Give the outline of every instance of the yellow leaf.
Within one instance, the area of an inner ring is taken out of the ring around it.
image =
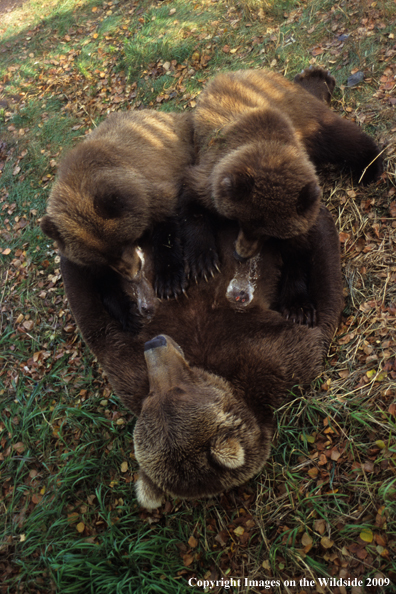
[[[46,490],[45,486],[44,485],[40,491],[40,494],[44,495],[44,494]]]
[[[242,526],[238,526],[238,527],[234,529],[234,533],[238,536],[242,536],[243,535],[245,531],[243,527]]]
[[[386,372],[382,372],[378,374],[378,375],[375,379],[375,381],[379,382],[383,381],[387,378],[387,374]]]
[[[366,373],[366,374],[369,379],[370,379],[376,375],[376,370],[374,369],[371,370]]]
[[[384,449],[386,448],[386,444],[381,440],[377,440],[375,443],[380,449]]]
[[[303,441],[307,441],[309,443],[314,443],[315,441],[315,437],[310,435],[308,435],[300,434],[300,439]]]
[[[373,541],[373,534],[371,530],[369,529],[363,529],[359,535],[361,539],[365,542],[370,543]]]
[[[85,524],[83,522],[79,522],[76,526],[78,532],[81,533],[83,532],[85,528]]]
[[[121,464],[121,472],[123,473],[127,472],[128,468],[128,463],[129,462],[125,461]]]

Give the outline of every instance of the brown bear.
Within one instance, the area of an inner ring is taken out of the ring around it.
[[[291,82],[279,74],[263,70],[247,70],[219,74],[208,84],[200,95],[193,116],[196,163],[187,170],[181,205],[183,221],[185,252],[191,274],[195,278],[213,273],[218,266],[213,211],[239,222],[240,230],[235,245],[235,256],[240,259],[251,258],[258,250],[261,242],[268,237],[286,239],[303,236],[315,221],[318,212],[321,193],[315,167],[328,163],[348,164],[359,177],[364,172],[363,181],[370,181],[377,176],[382,166],[378,148],[372,139],[356,125],[332,112],[328,107],[335,81],[325,70],[315,68],[306,70]],[[302,268],[304,261],[301,256],[294,257],[296,244],[285,244],[284,260],[290,272],[279,306],[284,313],[303,311],[301,319],[312,323],[315,313],[303,287],[307,274]],[[301,288],[301,298],[294,304],[289,295],[297,292],[289,286],[297,283]],[[301,270],[295,268],[298,261]]]
[[[143,235],[150,232],[155,254],[156,278],[156,289],[160,297],[168,297],[179,294],[186,286],[183,256],[173,219],[185,168],[193,162],[191,114],[164,113],[151,110],[142,110],[112,114],[63,158],[48,202],[47,213],[41,221],[41,230],[56,241],[62,254],[75,263],[85,266],[111,267],[128,280],[134,279],[140,267],[140,261],[136,248]]]
[[[87,270],[63,257],[61,265],[64,283],[70,306],[84,339],[106,372],[115,391],[138,418],[134,433],[135,454],[140,466],[137,493],[139,502],[148,508],[159,507],[165,494],[183,498],[196,498],[215,494],[244,482],[260,471],[269,454],[274,425],[273,408],[282,404],[294,384],[309,382],[320,372],[328,346],[338,322],[343,303],[338,235],[331,216],[323,206],[316,222],[307,234],[311,247],[312,272],[308,288],[317,312],[317,324],[315,328],[293,324],[268,306],[276,300],[280,268],[279,250],[270,240],[261,247],[255,278],[255,298],[244,314],[231,307],[226,297],[226,291],[238,265],[233,256],[233,245],[238,233],[237,223],[218,219],[218,252],[222,273],[190,287],[189,299],[161,301],[150,324],[141,325],[137,332],[125,332],[119,322],[110,317],[97,290],[96,270]],[[146,274],[150,279],[150,258],[146,258]]]

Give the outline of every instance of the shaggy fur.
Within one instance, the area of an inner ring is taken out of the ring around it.
[[[235,244],[235,255],[239,260],[253,257],[264,240],[270,237],[289,239],[304,235],[316,220],[321,194],[315,168],[327,163],[347,164],[358,177],[368,167],[362,181],[372,181],[381,171],[381,159],[377,158],[379,151],[373,140],[357,126],[333,113],[328,107],[335,82],[329,73],[319,68],[304,70],[292,83],[277,73],[261,70],[238,71],[219,74],[208,84],[200,95],[193,115],[196,164],[187,170],[181,208],[184,216],[185,251],[191,275],[195,278],[213,273],[218,266],[215,228],[212,213],[216,212],[239,223],[240,231]],[[285,266],[288,266],[287,255],[292,254],[290,266],[299,265],[300,273],[292,269],[282,293],[280,308],[286,316],[292,315],[293,319],[312,323],[316,313],[306,294],[293,305],[290,298],[298,290],[290,285],[298,283],[303,293],[305,274],[302,257],[296,258],[290,249],[285,252]],[[296,310],[304,312],[302,316],[296,316]]]
[[[134,279],[139,268],[139,259],[135,249],[146,232],[153,232],[152,241],[156,255],[156,287],[161,297],[180,293],[186,285],[182,252],[171,217],[175,212],[182,179],[185,169],[192,161],[192,126],[189,114],[174,114],[143,110],[112,114],[80,144],[73,149],[62,159],[57,178],[48,201],[47,214],[41,222],[42,230],[56,241],[62,254],[72,261],[83,266],[104,266],[111,267],[128,280]],[[173,284],[169,286],[169,275],[172,274]]]
[[[293,324],[268,307],[276,299],[281,260],[278,247],[269,241],[261,248],[255,298],[244,315],[229,306],[225,292],[239,264],[234,259],[232,246],[239,230],[234,223],[219,220],[219,260],[223,273],[191,287],[188,300],[161,302],[151,322],[135,332],[123,332],[121,325],[109,316],[98,293],[96,274],[62,258],[62,271],[67,297],[76,320],[86,342],[106,372],[115,391],[138,418],[134,435],[135,453],[141,469],[136,491],[140,503],[150,509],[159,506],[165,494],[186,498],[209,496],[246,481],[261,469],[269,454],[274,422],[272,410],[282,404],[293,385],[310,381],[320,372],[329,343],[338,322],[343,303],[338,235],[328,212],[323,208],[316,223],[308,233],[311,267],[309,293],[317,311],[317,326],[313,328]],[[149,259],[145,273],[150,277]]]

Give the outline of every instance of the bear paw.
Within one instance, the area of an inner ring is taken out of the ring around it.
[[[187,276],[184,268],[184,264],[177,266],[169,266],[161,270],[156,270],[154,285],[154,289],[157,296],[162,299],[176,298],[183,294],[185,294],[188,283]]]
[[[317,98],[329,104],[331,100],[332,94],[335,87],[335,80],[328,70],[318,67],[314,67],[310,67],[305,69],[299,74],[295,76],[294,81],[295,83],[300,85]]]
[[[284,318],[294,323],[301,325],[305,325],[309,327],[314,327],[316,324],[316,309],[310,300],[305,297],[295,298],[292,304],[286,305],[285,304],[281,305],[280,310]]]
[[[198,282],[199,278],[203,278],[207,281],[217,273],[215,272],[220,272],[218,253],[214,248],[210,248],[206,251],[202,251],[198,249],[193,252],[191,250],[187,257],[188,266],[189,274],[188,272],[189,279]]]

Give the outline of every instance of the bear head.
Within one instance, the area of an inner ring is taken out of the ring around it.
[[[272,431],[272,418],[268,418],[268,423],[258,423],[243,399],[236,397],[234,388],[221,377],[200,368],[189,366],[179,346],[169,336],[160,335],[145,344],[145,356],[148,372],[150,391],[144,402],[134,430],[135,455],[141,469],[136,487],[138,500],[145,507],[150,509],[160,506],[165,493],[175,497],[192,498],[215,495],[225,489],[244,483],[261,469],[269,454]]]
[[[277,110],[253,110],[238,120],[237,124],[227,129],[227,137],[238,132],[239,145],[226,152],[214,167],[210,177],[213,204],[219,214],[225,217],[239,222],[240,232],[235,245],[236,257],[242,259],[249,258],[258,253],[262,241],[268,237],[287,239],[306,233],[314,224],[319,212],[321,191],[315,169],[304,147],[298,138],[289,120]]]
[[[134,279],[141,266],[141,259],[136,250],[137,242],[147,227],[150,214],[147,207],[147,183],[132,167],[118,156],[117,148],[98,140],[86,140],[70,151],[61,162],[57,180],[54,185],[48,202],[47,213],[41,221],[41,230],[56,242],[61,253],[71,261],[84,266],[109,266],[128,280]]]

